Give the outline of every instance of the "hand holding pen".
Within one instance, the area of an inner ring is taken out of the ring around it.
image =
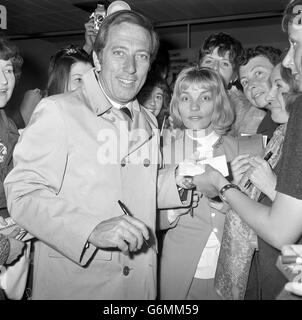
[[[133,217],[123,214],[122,215],[104,220],[97,225],[91,233],[88,239],[88,242],[99,248],[105,249],[116,248],[127,254],[130,252],[134,252],[141,249],[145,239],[149,239],[149,233],[148,229],[145,224],[141,221]]]
[[[118,199],[118,203],[120,207],[126,216],[131,217],[132,217],[132,215],[128,208],[126,207],[124,203],[119,200]],[[154,248],[150,245],[144,236],[143,237],[143,241],[147,247],[152,249],[153,250],[157,253]]]
[[[265,163],[263,161],[262,163],[259,159],[257,164],[257,157],[253,157],[252,159],[251,157],[250,163],[255,166],[256,165],[260,165]],[[273,154],[271,151],[267,153],[263,159],[266,163],[270,159]],[[250,179],[248,179],[245,184],[244,187],[245,188],[249,188],[252,183]]]

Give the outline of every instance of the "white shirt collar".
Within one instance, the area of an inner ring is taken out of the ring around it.
[[[215,131],[213,131],[208,135],[206,136],[199,134],[205,131],[196,131],[188,130],[187,128],[186,132],[187,136],[193,140],[195,140],[202,146],[208,148],[213,146],[221,136],[217,135]]]

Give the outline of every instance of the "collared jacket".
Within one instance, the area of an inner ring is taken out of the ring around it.
[[[3,185],[3,182],[8,173],[13,167],[13,151],[18,139],[19,135],[17,128],[13,121],[6,116],[5,111],[1,109],[0,112],[0,181],[0,215],[4,218],[8,217],[6,198]],[[10,244],[8,238],[5,236],[0,234],[0,265],[4,265],[9,255]]]
[[[34,236],[40,240],[35,250],[33,286],[33,299],[154,299],[156,295],[156,251],[145,247],[138,252],[127,255],[116,249],[97,249],[92,244],[86,245],[90,234],[101,221],[124,214],[116,201],[121,200],[128,208],[134,217],[144,222],[149,229],[151,243],[156,250],[157,245],[155,235],[156,203],[160,207],[170,207],[177,203],[182,206],[175,182],[175,168],[158,171],[159,150],[158,145],[159,136],[155,126],[153,116],[135,101],[132,104],[133,121],[129,128],[121,111],[112,107],[100,88],[93,69],[83,76],[83,86],[72,92],[43,99],[35,110],[29,124],[23,132],[15,149],[14,157],[15,167],[7,177],[5,183],[9,211],[14,219]]]

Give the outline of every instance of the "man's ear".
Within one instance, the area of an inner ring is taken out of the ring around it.
[[[95,51],[92,52],[93,62],[97,72],[101,71],[101,64],[99,59]]]

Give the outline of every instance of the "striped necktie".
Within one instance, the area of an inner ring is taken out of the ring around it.
[[[132,116],[131,112],[128,108],[124,106],[124,108],[123,106],[120,110],[126,114],[129,118],[131,120],[132,120]]]

